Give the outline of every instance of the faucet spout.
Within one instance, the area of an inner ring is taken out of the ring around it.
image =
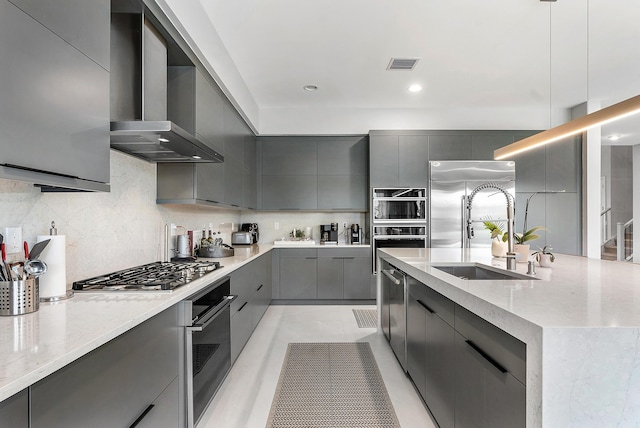
[[[503,193],[506,199],[507,217],[507,232],[508,236],[506,260],[508,270],[515,270],[516,266],[516,255],[514,251],[513,233],[514,225],[514,211],[513,196],[508,192],[498,183],[483,183],[475,188],[468,197],[467,202],[467,231],[469,239],[473,238],[473,230],[471,226],[471,212],[473,200],[477,193],[486,189],[495,189]]]

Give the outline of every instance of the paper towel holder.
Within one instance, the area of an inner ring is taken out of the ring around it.
[[[72,289],[67,289],[65,293],[61,295],[55,296],[40,297],[39,301],[42,303],[51,303],[66,300],[73,297],[74,293]],[[52,221],[51,226],[49,230],[49,236],[57,236],[58,232],[54,221]]]

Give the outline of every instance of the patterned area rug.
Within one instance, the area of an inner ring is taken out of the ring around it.
[[[377,328],[377,309],[353,309],[353,312],[356,319],[357,324],[359,328]]]
[[[335,427],[400,428],[399,423],[370,347],[368,343],[289,343],[266,428],[320,428]]]

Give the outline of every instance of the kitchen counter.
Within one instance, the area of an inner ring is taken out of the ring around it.
[[[258,244],[244,247],[235,247],[235,257],[202,260],[219,260],[224,267],[171,292],[160,293],[152,292],[78,292],[69,300],[53,303],[41,303],[39,310],[34,313],[18,316],[0,316],[0,402],[47,376],[157,314],[183,300],[273,248],[271,244]]]
[[[460,279],[435,269],[434,265],[455,262],[475,262],[505,268],[504,259],[492,259],[488,249],[387,249],[378,251],[379,256],[450,299],[526,343],[527,347],[527,427],[567,427],[637,426],[640,416],[640,347],[640,266],[629,263],[603,261],[558,254],[552,268],[537,268],[537,280],[477,281]],[[526,274],[526,264],[517,263],[517,272]]]
[[[348,244],[340,243],[336,245],[327,245],[319,243],[313,244],[311,245],[298,243],[302,241],[288,241],[276,241],[279,243],[273,247],[276,249],[285,248],[371,248],[371,245],[367,244]]]

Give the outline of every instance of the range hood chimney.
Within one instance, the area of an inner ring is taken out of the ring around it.
[[[115,149],[152,162],[223,162],[224,157],[173,122],[167,120],[167,42],[142,12],[128,12],[120,13],[112,10],[111,23],[111,147]]]

